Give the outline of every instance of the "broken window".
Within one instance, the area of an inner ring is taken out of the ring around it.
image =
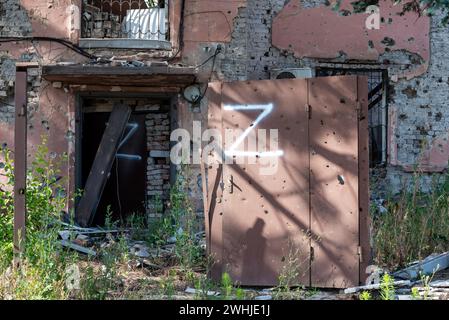
[[[147,40],[168,40],[168,0],[83,0],[82,29],[82,38],[117,38]]]
[[[378,69],[335,68],[320,67],[316,69],[316,76],[358,75],[363,75],[368,77],[368,83],[369,115],[369,142],[370,164],[370,168],[381,166],[385,164],[387,159],[387,105],[386,92],[388,75],[386,70]]]

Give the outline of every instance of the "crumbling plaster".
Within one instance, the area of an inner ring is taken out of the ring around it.
[[[445,139],[448,135],[447,126],[449,114],[445,105],[449,95],[448,64],[449,34],[446,26],[441,25],[441,16],[437,15],[430,19],[426,18],[421,20],[420,24],[423,30],[413,30],[418,33],[421,44],[414,49],[410,47],[394,50],[380,51],[361,60],[352,60],[347,56],[334,57],[330,54],[327,58],[302,57],[289,48],[278,48],[274,45],[272,32],[273,22],[280,14],[286,1],[280,0],[248,0],[246,6],[239,9],[239,13],[234,22],[234,29],[231,41],[227,44],[224,56],[220,61],[219,77],[227,80],[268,79],[272,69],[299,67],[309,67],[313,68],[321,66],[342,68],[346,67],[359,68],[376,68],[387,69],[390,79],[388,91],[389,124],[388,131],[388,153],[389,161],[382,181],[379,185],[378,190],[396,192],[402,188],[406,181],[410,179],[410,171],[419,161],[423,172],[422,186],[424,190],[429,189],[432,171],[440,171],[447,167],[449,144]],[[304,12],[324,6],[324,1],[307,0],[302,2]],[[297,37],[301,34],[301,30],[286,33],[286,37],[293,35]],[[420,19],[416,16],[407,16],[414,22]],[[320,37],[315,37],[317,42],[321,43]],[[406,36],[400,35],[402,39]]]
[[[403,77],[410,78],[422,74],[427,70],[430,53],[429,48],[429,29],[430,19],[426,16],[417,17],[416,13],[412,12],[403,13],[403,5],[394,5],[392,1],[386,0],[379,0],[380,25],[378,29],[369,29],[364,25],[369,15],[365,13],[354,13],[351,4],[354,1],[346,0],[341,1],[340,11],[334,11],[330,5],[322,5],[312,8],[303,8],[300,0],[291,0],[276,16],[273,20],[272,29],[272,42],[275,47],[292,52],[297,57],[302,58],[333,59],[342,57],[346,60],[371,61],[377,61],[384,64],[390,64],[389,60],[383,56],[385,53],[396,52],[410,53],[415,55],[415,60],[413,64],[420,64],[420,68],[412,71],[408,69],[403,74],[395,74],[395,78]],[[347,15],[340,14],[345,11]]]
[[[447,124],[449,120],[449,112],[445,106],[449,96],[449,55],[449,35],[446,27],[440,25],[441,17],[413,19],[411,14],[381,25],[380,33],[384,36],[373,35],[374,49],[367,47],[371,34],[357,34],[358,43],[349,49],[345,44],[359,28],[346,29],[352,20],[363,25],[366,15],[342,16],[334,15],[328,25],[343,23],[343,26],[328,28],[341,32],[333,35],[333,41],[321,42],[326,37],[314,36],[323,21],[296,20],[304,15],[308,17],[315,11],[323,12],[325,0],[303,0],[298,15],[287,16],[295,4],[299,9],[297,0],[235,0],[230,1],[208,0],[187,0],[184,23],[184,47],[177,59],[170,62],[186,65],[198,65],[212,55],[218,43],[224,46],[224,51],[217,58],[212,79],[232,80],[269,79],[271,70],[279,68],[328,66],[345,67],[349,62],[351,67],[383,68],[388,70],[391,80],[389,96],[389,163],[384,180],[386,185],[398,190],[404,178],[409,176],[407,172],[421,159],[424,169],[434,171],[445,170],[449,151]],[[29,147],[35,146],[44,132],[50,133],[50,146],[54,151],[69,152],[69,171],[73,176],[75,124],[75,92],[81,88],[69,88],[63,85],[55,86],[40,79],[39,68],[31,81],[29,95],[30,111]],[[76,43],[79,38],[79,11],[81,0],[3,0],[0,6],[0,36],[51,36],[69,39]],[[32,60],[44,64],[60,62],[84,63],[86,59],[56,43],[36,42],[0,43],[0,96],[1,100],[13,104],[14,71],[13,62],[17,60]],[[169,53],[150,50],[136,51],[103,49],[93,52],[100,57],[143,61],[166,60]],[[0,143],[6,143],[12,147],[13,114],[14,108],[0,103]],[[190,127],[192,119],[206,120],[207,101],[203,100],[200,108],[185,107],[179,126]],[[204,82],[209,79],[212,66],[210,62],[200,68],[200,80]],[[387,51],[382,41],[386,36],[395,39],[395,45]],[[417,23],[403,30],[396,21],[412,21]],[[303,39],[318,41],[305,51]],[[315,28],[299,28],[304,21],[309,21]],[[180,8],[180,1],[175,1],[173,9]],[[178,34],[171,29],[171,36]],[[294,30],[283,30],[291,26]]]

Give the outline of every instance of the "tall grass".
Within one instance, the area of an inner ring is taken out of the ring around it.
[[[47,147],[47,139],[43,136],[43,143],[37,147],[37,151],[27,173],[26,203],[27,207],[27,224],[24,251],[20,257],[20,268],[14,268],[13,263],[14,167],[11,150],[0,148],[0,236],[0,299],[106,299],[123,289],[123,278],[130,269],[132,259],[129,255],[129,241],[143,237],[153,249],[165,245],[169,238],[175,238],[173,263],[178,264],[185,274],[204,265],[204,251],[199,247],[196,235],[198,231],[197,219],[189,197],[188,186],[191,176],[187,171],[183,170],[171,190],[169,208],[158,223],[153,224],[149,231],[145,219],[135,215],[131,217],[129,224],[133,231],[130,239],[124,234],[117,238],[109,237],[97,249],[97,258],[87,258],[62,248],[58,240],[58,233],[62,227],[58,221],[70,200],[65,190],[65,181],[61,174],[60,167],[67,159],[65,155],[60,156],[50,152]],[[107,212],[106,228],[114,229],[119,226],[112,222]],[[155,206],[163,210],[160,201],[156,201]],[[167,283],[167,294],[172,291]]]
[[[411,182],[410,187],[404,186],[402,192],[396,196],[392,196],[387,200],[386,207],[388,211],[384,213],[379,213],[374,206],[372,207],[373,225],[373,239],[375,260],[378,265],[393,269],[405,266],[409,263],[424,258],[433,253],[449,251],[449,174],[433,176],[431,191],[425,193],[420,191],[419,184],[422,178],[422,173],[416,172]]]
[[[14,209],[13,204],[14,168],[11,151],[7,149],[0,149],[1,159],[0,173],[3,178],[0,183],[0,298],[19,299],[62,299],[67,297],[68,293],[65,287],[65,268],[76,259],[75,255],[62,251],[57,242],[59,228],[55,221],[59,219],[67,203],[67,197],[64,190],[64,180],[60,175],[61,163],[67,159],[65,155],[60,156],[50,153],[46,145],[46,140],[44,136],[42,144],[38,146],[34,159],[27,173],[26,203],[27,207],[27,218],[26,239],[24,245],[24,251],[21,256],[21,264],[20,269],[12,269],[13,249],[13,223]]]

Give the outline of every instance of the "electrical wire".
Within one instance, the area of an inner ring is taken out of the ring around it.
[[[215,69],[216,59],[219,53],[221,53],[222,49],[219,45],[217,47],[214,54],[209,57],[204,61],[198,65],[193,68],[199,68],[205,65],[210,61],[213,60],[212,65],[210,73],[208,79],[207,83],[209,83],[211,81],[213,73]],[[205,87],[204,92],[199,95],[195,100],[191,100],[185,97],[183,98],[187,101],[192,104],[196,104],[200,102],[206,95],[208,88],[208,84],[207,84],[206,85],[206,89]]]
[[[63,45],[77,53],[86,57],[93,60],[99,60],[99,57],[89,53],[85,50],[72,42],[64,39],[52,37],[34,36],[16,36],[14,37],[0,37],[0,43],[14,42],[23,41],[43,41],[56,42]]]
[[[208,89],[208,84],[211,80],[215,69],[216,59],[218,55],[221,51],[221,47],[217,46],[216,50],[213,56],[212,57],[212,64],[210,73],[204,91],[196,101],[196,103],[198,103],[206,96]]]

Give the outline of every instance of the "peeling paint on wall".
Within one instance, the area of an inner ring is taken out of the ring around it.
[[[383,63],[388,63],[381,55],[390,52],[403,51],[418,55],[421,59],[420,66],[412,71],[408,70],[394,78],[393,81],[403,77],[410,79],[426,72],[429,62],[430,55],[429,44],[430,19],[426,17],[419,17],[413,12],[408,12],[401,15],[403,5],[393,5],[392,1],[381,0],[379,4],[381,19],[380,29],[369,30],[364,26],[369,14],[361,13],[351,13],[351,1],[343,0],[341,8],[350,14],[344,15],[332,10],[330,6],[321,6],[307,9],[303,8],[299,0],[291,0],[275,18],[273,24],[272,44],[278,48],[292,52],[295,56],[301,58],[306,57],[328,59],[342,58],[346,60],[374,60]]]
[[[230,42],[234,26],[234,20],[238,13],[238,9],[246,5],[246,0],[229,0],[225,1],[215,0],[186,0],[184,16],[184,45],[183,56],[190,58],[191,55],[197,55],[201,47],[208,43],[225,43]]]

